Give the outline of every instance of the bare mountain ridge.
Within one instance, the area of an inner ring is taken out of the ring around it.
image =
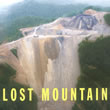
[[[48,24],[41,25],[37,27],[33,28],[28,28],[20,29],[20,30],[23,34],[25,36],[29,35],[34,34],[34,36],[39,35],[77,35],[82,34],[89,35],[89,34],[91,35],[95,33],[95,34],[99,34],[108,35],[110,34],[109,30],[110,30],[109,26],[107,26],[104,20],[104,18],[103,18],[106,13],[107,12],[99,12],[89,9],[90,10],[86,10],[83,14],[71,17],[65,18],[60,18],[53,22]]]
[[[19,40],[4,44],[3,43],[0,47],[0,63],[7,63],[17,70],[17,75],[15,79],[16,81],[20,83],[29,85],[34,88],[34,90],[38,96],[39,100],[39,110],[71,110],[72,107],[74,103],[70,101],[70,88],[75,88],[77,83],[77,80],[80,74],[80,68],[78,54],[78,44],[87,37],[89,36],[91,40],[95,39],[99,36],[103,34],[104,35],[110,35],[110,28],[106,24],[103,17],[106,12],[97,12],[93,10],[87,10],[81,15],[76,16],[69,18],[60,18],[53,22],[48,24],[41,25],[37,27],[30,28],[20,29],[25,36]],[[48,102],[43,103],[41,100],[42,95],[40,90],[44,87],[45,88],[50,88],[50,93],[51,95],[53,87],[54,88],[58,88],[59,90],[59,94],[61,95],[61,88],[68,88],[68,100],[66,103],[61,100],[60,96],[59,99],[56,103],[52,100],[52,96],[50,95],[50,101]],[[13,55],[10,50],[14,48],[17,49],[18,57],[18,58]]]

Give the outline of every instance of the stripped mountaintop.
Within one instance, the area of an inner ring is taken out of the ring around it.
[[[109,35],[110,33],[110,27],[106,24],[104,20],[104,14],[105,16],[106,12],[99,12],[89,9],[90,10],[86,10],[83,14],[80,14],[76,16],[70,17],[60,18],[56,20],[55,21],[48,24],[45,24],[35,27],[34,28],[29,30],[28,28],[22,29],[21,30],[24,36],[31,35],[39,37],[37,36],[42,35],[92,35],[96,34],[100,35],[104,34],[102,35]]]

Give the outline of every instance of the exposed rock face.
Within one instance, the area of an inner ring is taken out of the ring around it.
[[[16,80],[20,83],[24,83],[33,87],[39,98],[39,109],[42,110],[67,110],[71,110],[72,106],[73,106],[73,102],[70,101],[70,88],[74,88],[76,85],[78,76],[80,75],[80,70],[78,58],[78,54],[77,50],[79,42],[84,38],[84,36],[75,38],[76,37],[66,36],[62,37],[60,36],[55,35],[51,36],[45,36],[41,38],[36,38],[32,36],[27,37],[19,40],[15,42],[6,44],[1,47],[5,48],[4,53],[7,55],[5,56],[7,60],[4,60],[4,62],[8,62],[11,65],[18,71]],[[50,101],[45,103],[41,102],[41,98],[42,94],[41,95],[41,90],[43,87],[46,88],[50,88]],[[68,101],[64,103],[61,99],[61,88],[68,88]],[[59,97],[59,101],[57,102],[52,101],[52,89],[54,88],[58,88],[60,96]],[[17,48],[19,59],[18,59],[8,50],[13,48]],[[1,57],[4,57],[4,54],[0,54]],[[11,54],[11,56],[5,53],[7,53],[7,52]],[[21,76],[20,72],[22,72]]]
[[[38,96],[39,100],[39,110],[71,110],[72,107],[74,102],[70,102],[70,88],[72,88],[76,87],[77,80],[79,75],[80,75],[80,68],[78,56],[78,44],[88,36],[92,39],[96,38],[103,33],[104,35],[109,34],[110,34],[110,31],[100,32],[99,26],[102,30],[102,25],[109,29],[106,25],[103,20],[104,13],[95,12],[90,14],[91,15],[87,15],[89,12],[86,12],[87,14],[81,15],[75,17],[69,18],[60,18],[57,20],[51,23],[42,25],[37,27],[33,30],[33,28],[28,30],[24,29],[25,31],[22,30],[23,33],[27,32],[27,36],[16,41],[14,41],[10,43],[4,44],[0,46],[0,62],[6,62],[16,69],[17,71],[17,75],[15,80],[18,82],[29,85],[34,88],[34,90]],[[59,90],[59,101],[55,102],[54,103],[50,94],[50,100],[51,101],[45,103],[41,101],[41,89],[43,88],[50,88],[50,93],[51,95],[52,93],[52,89],[54,88],[58,88]],[[64,102],[61,99],[61,88],[68,88],[68,101]],[[10,51],[10,49],[14,49],[12,48],[16,48],[18,52],[18,60]]]
[[[82,14],[77,16],[73,19],[73,20],[70,26],[71,28],[73,25],[74,28],[79,29],[92,30],[93,28],[98,22],[95,16],[88,15]]]

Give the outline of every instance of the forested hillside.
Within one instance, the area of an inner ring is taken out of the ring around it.
[[[23,2],[19,3],[12,5],[14,6],[9,7],[8,12],[4,14],[2,13],[1,12],[0,21],[0,41],[6,41],[4,42],[15,40],[23,36],[21,34],[19,31],[20,28],[31,27],[31,26],[35,26],[46,23],[50,22],[54,20],[59,17],[72,16],[82,12],[82,10],[87,6],[85,5],[80,5],[82,4],[74,5],[58,5],[46,4],[38,3],[35,1],[30,0],[26,0]]]
[[[15,4],[8,8],[8,11],[5,11],[5,13],[0,13],[0,42],[5,42],[15,40],[21,37],[23,37],[22,36],[19,30],[21,28],[36,26],[42,24],[50,22],[58,18],[59,17],[64,17],[68,16],[70,17],[83,12],[85,10],[91,8],[100,11],[104,10],[109,11],[110,9],[110,8],[95,7],[81,4],[67,5],[62,5],[46,4],[36,2],[36,0],[23,0],[25,1]]]

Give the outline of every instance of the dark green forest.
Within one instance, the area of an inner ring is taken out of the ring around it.
[[[81,101],[81,99],[79,98],[75,104],[75,107],[74,105],[73,110],[110,110],[110,99],[107,100],[109,101],[101,101],[100,97],[98,101],[95,100],[95,96],[96,96],[95,92],[93,92],[93,101],[87,101],[87,88],[92,88],[94,91],[97,88],[106,88],[110,89],[110,45],[109,47],[110,41],[110,36],[104,37],[102,36],[95,41],[91,41],[85,40],[81,43],[80,42],[79,49],[79,54],[81,70],[81,74],[79,78],[78,79],[77,88],[86,88],[86,90],[84,94],[84,97],[85,101]],[[80,94],[79,92],[78,95],[80,98]],[[110,93],[107,94],[110,96]]]
[[[104,17],[106,23],[110,26],[110,14],[106,14]]]

